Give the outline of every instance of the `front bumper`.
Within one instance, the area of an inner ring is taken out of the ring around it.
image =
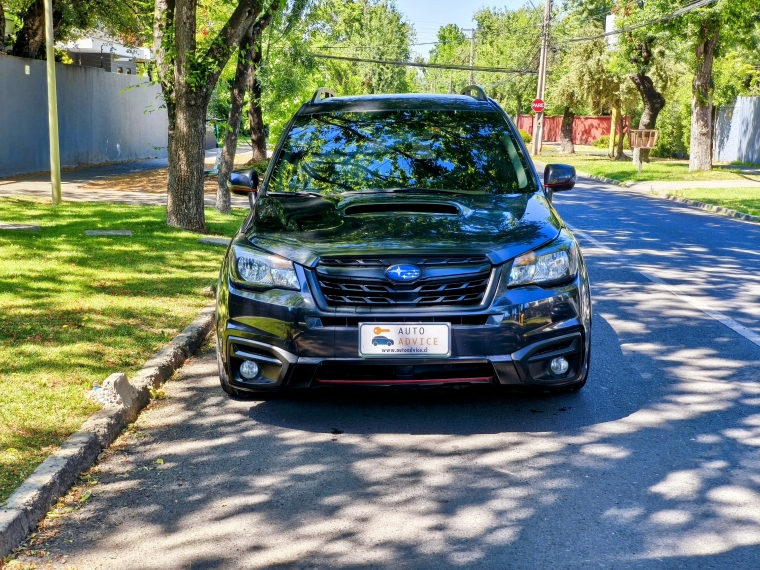
[[[557,387],[581,381],[587,365],[591,312],[588,280],[582,262],[578,275],[572,282],[551,288],[531,286],[497,292],[488,299],[488,306],[465,310],[452,308],[435,310],[395,311],[377,308],[346,310],[325,308],[311,293],[304,270],[297,265],[302,291],[257,291],[240,288],[228,280],[226,263],[222,268],[217,303],[217,329],[220,364],[229,384],[237,389],[255,391],[337,385],[434,385],[458,383],[487,383],[507,385],[541,385]],[[358,322],[451,322],[451,356],[447,358],[360,358],[358,352]],[[249,359],[259,364],[259,377],[248,381],[240,375],[240,363]],[[559,355],[569,361],[566,374],[555,375],[548,363]]]

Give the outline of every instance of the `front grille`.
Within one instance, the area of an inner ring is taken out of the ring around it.
[[[317,282],[328,305],[333,307],[350,306],[405,306],[410,307],[431,306],[472,306],[480,304],[486,294],[493,267],[485,256],[448,257],[362,258],[327,258],[321,259],[316,271]],[[388,266],[401,263],[415,265],[423,269],[422,277],[413,283],[397,283],[389,280],[383,273]]]
[[[319,317],[324,327],[358,327],[358,323],[377,322],[395,322],[393,323],[405,322],[416,323],[421,321],[421,317],[418,315],[414,317],[398,317],[393,315],[382,317],[364,316],[342,317]],[[485,325],[488,321],[489,315],[486,314],[482,315],[473,315],[425,316],[422,320],[426,323],[433,322],[448,323],[452,325],[477,326]]]

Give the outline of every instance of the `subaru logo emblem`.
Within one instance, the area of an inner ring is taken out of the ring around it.
[[[420,277],[422,272],[419,267],[412,265],[394,265],[387,268],[385,272],[386,275],[390,280],[398,282],[410,282],[414,281]]]

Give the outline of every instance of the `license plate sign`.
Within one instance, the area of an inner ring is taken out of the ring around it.
[[[450,323],[359,323],[359,355],[365,357],[427,357],[450,357]]]

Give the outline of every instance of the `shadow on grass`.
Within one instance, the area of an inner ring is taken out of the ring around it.
[[[202,295],[202,289],[215,283],[225,249],[198,243],[198,235],[165,226],[165,208],[94,203],[65,204],[56,208],[29,200],[0,199],[0,221],[32,223],[42,226],[42,232],[0,232],[0,470],[0,501],[46,456],[44,450],[61,443],[94,409],[85,399],[85,391],[112,372],[128,372],[137,369],[148,357],[186,326],[210,299]],[[206,215],[209,232],[226,236],[234,236],[247,212],[238,210],[233,216],[223,216],[209,210]],[[88,237],[83,233],[89,229],[131,229],[133,237]]]

